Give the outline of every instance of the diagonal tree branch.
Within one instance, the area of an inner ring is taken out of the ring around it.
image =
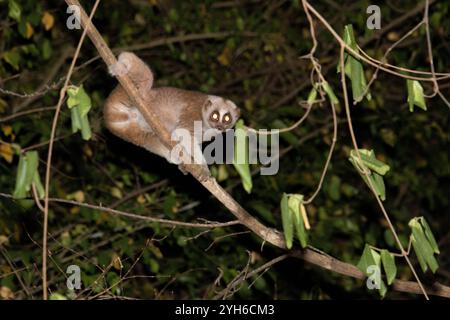
[[[209,178],[205,180],[200,178],[201,169],[199,165],[185,165],[185,170],[192,174],[199,182],[239,219],[240,223],[252,231],[266,242],[282,249],[286,248],[283,236],[279,231],[268,227],[264,225],[251,215],[220,186],[214,178]],[[351,264],[340,261],[314,248],[311,247],[301,251],[296,251],[292,253],[293,256],[326,269],[348,276],[360,279],[364,279],[364,274]],[[148,123],[155,131],[166,146],[171,147],[175,144],[170,138],[170,134],[165,129],[155,114],[151,110],[146,108],[143,100],[140,96],[137,89],[127,75],[118,75],[117,79],[128,94]],[[108,66],[116,63],[117,61],[110,49],[92,23],[91,23],[87,30],[87,34],[97,49],[102,58]],[[421,292],[417,283],[408,281],[396,280],[393,285],[394,290],[406,292],[417,293]],[[440,296],[450,298],[450,288],[437,283],[432,286],[426,286],[427,291],[431,294]],[[87,26],[89,19],[78,0],[65,0],[68,5],[75,5],[79,7],[81,15],[80,17],[83,28]]]

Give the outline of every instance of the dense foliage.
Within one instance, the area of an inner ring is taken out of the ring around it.
[[[198,90],[228,97],[240,105],[245,124],[254,128],[277,128],[289,126],[305,113],[298,101],[306,100],[312,86],[310,60],[298,58],[310,52],[312,43],[309,26],[300,1],[217,1],[115,0],[102,1],[95,15],[94,23],[115,53],[125,50],[134,51],[150,65],[156,74],[156,84]],[[84,290],[75,292],[82,298],[108,296],[159,299],[190,298],[211,298],[244,269],[252,270],[283,253],[237,225],[209,230],[173,226],[123,217],[99,210],[50,201],[48,288],[65,296],[73,296],[66,288],[66,270],[69,265],[80,265]],[[62,83],[82,32],[66,28],[66,6],[63,1],[4,1],[0,2],[0,190],[0,293],[2,298],[40,298],[42,294],[41,270],[42,213],[31,199],[16,201],[5,196],[14,192],[20,148],[39,151],[39,174],[44,177],[51,126]],[[71,112],[64,103],[60,115],[53,154],[49,197],[78,201],[147,216],[190,222],[234,220],[233,216],[191,177],[182,175],[175,166],[110,134],[102,124],[102,107],[105,99],[117,83],[109,74],[90,41],[86,38],[70,83],[83,87],[93,100],[89,116],[93,139],[85,141],[79,133],[72,133]],[[408,222],[414,217],[425,216],[440,245],[439,269],[435,275],[419,273],[426,282],[427,276],[449,284],[450,203],[449,108],[437,97],[427,99],[427,110],[408,111],[406,80],[381,72],[371,87],[372,99],[351,107],[354,126],[361,148],[374,149],[378,158],[389,165],[390,171],[385,175],[386,197],[384,203],[405,247],[410,233]],[[357,264],[366,244],[399,252],[373,196],[348,160],[352,146],[343,106],[338,105],[339,128],[336,148],[320,194],[307,208],[311,225],[309,244],[345,262]],[[234,166],[217,164],[212,170],[219,181],[248,211],[267,225],[282,230],[280,203],[283,193],[312,194],[317,186],[332,140],[332,120],[328,104],[314,106],[305,123],[292,131],[281,135],[280,145],[282,152],[279,174],[272,176],[254,175],[252,193],[245,192]],[[291,257],[243,282],[233,298],[317,299],[378,298],[378,293],[367,291],[364,282],[334,273]],[[352,24],[358,44],[371,56],[380,60],[387,49],[422,19],[422,12],[412,15],[378,39],[366,26],[368,1],[314,1],[313,5],[341,35],[345,25]],[[430,6],[430,23],[435,68],[440,72],[450,71],[449,51],[450,4],[443,1]],[[388,62],[398,66],[430,71],[424,31],[421,27],[389,54]],[[342,94],[337,66],[339,62],[339,45],[318,21],[315,26],[319,44],[316,53],[323,72],[341,102]],[[391,1],[382,4],[382,28],[416,7],[417,1]],[[413,279],[404,261],[397,258],[398,279]],[[440,81],[442,92],[449,98],[449,82]],[[387,298],[415,297],[391,291]],[[364,65],[368,80],[375,69]],[[426,93],[433,91],[430,83],[422,83]],[[89,13],[92,1],[82,1]],[[413,264],[419,269],[417,259],[412,255]]]

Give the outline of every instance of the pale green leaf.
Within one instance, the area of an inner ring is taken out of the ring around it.
[[[358,269],[361,270],[367,277],[369,274],[367,269],[371,266],[379,266],[380,264],[380,255],[367,244],[366,244],[363,252],[357,265]]]
[[[71,119],[72,129],[72,133],[76,133],[77,131],[81,129],[81,116],[80,116],[78,108],[75,107],[71,109]]]
[[[374,154],[369,156],[364,151],[363,153],[361,149],[360,150],[361,159],[368,168],[376,172],[381,175],[385,175],[390,169],[389,165],[388,165],[381,161],[377,159],[376,158]],[[357,156],[356,151],[352,150],[351,152],[355,152],[353,153],[359,160],[358,154]]]
[[[18,22],[20,22],[21,18],[21,13],[22,11],[20,5],[14,0],[9,0],[8,5],[8,15],[13,19]]]
[[[31,188],[31,185],[38,168],[38,160],[39,162],[38,156],[38,152],[36,151],[30,151],[26,153],[27,161],[27,175],[25,185],[26,183],[26,189],[28,192]]]
[[[317,95],[317,90],[313,87],[310,92],[308,96],[307,102],[310,106],[311,105],[316,101]]]
[[[383,249],[382,251],[381,249],[381,260],[386,274],[387,280],[388,285],[392,284],[395,279],[397,273],[397,269],[395,261],[394,255],[388,251]]]
[[[92,134],[88,118],[87,114],[81,116],[81,130],[82,138],[85,140],[90,140]]]
[[[21,57],[20,52],[14,48],[14,49],[8,51],[3,53],[2,58],[10,65],[16,70],[19,70],[19,65]]]
[[[247,193],[251,193],[252,187],[253,186],[249,163],[248,146],[248,142],[246,130],[244,128],[244,124],[241,118],[236,124],[235,127],[235,142],[234,153],[233,164],[235,168],[240,175],[243,186]]]
[[[432,247],[428,241],[422,228],[422,225],[419,223],[417,218],[410,220],[409,225],[412,230],[412,237],[413,247],[419,260],[421,267],[424,272],[428,269],[426,268],[430,266],[430,270],[434,273],[438,268],[438,262],[434,256],[434,252]]]
[[[370,177],[372,184],[376,192],[379,196],[382,201],[384,201],[386,198],[385,187],[384,180],[382,176],[376,173],[371,173],[369,177]]]
[[[34,176],[33,182],[36,188],[37,193],[39,198],[42,199],[43,199],[45,195],[45,191],[42,183],[38,172],[36,171],[35,175]]]
[[[329,82],[325,82],[321,84],[324,90],[328,96],[330,101],[333,105],[335,105],[339,104],[339,101],[331,87],[328,83]]]
[[[27,189],[26,191],[27,169],[27,157],[22,154],[21,153],[19,160],[19,162],[16,176],[16,180],[15,189],[13,193],[13,197],[16,199],[21,199],[26,197]]]
[[[427,109],[424,93],[423,87],[421,85],[417,80],[413,80],[407,79],[407,88],[408,96],[407,101],[409,105],[409,109],[412,113],[414,110],[414,105],[426,111]]]
[[[298,240],[300,241],[302,248],[306,247],[308,243],[307,233],[305,227],[304,221],[300,211],[300,206],[303,201],[303,195],[293,194],[295,195],[288,195],[288,206],[293,216],[293,220]]]
[[[72,86],[67,89],[67,92],[69,97],[67,100],[67,104],[69,108],[70,109],[74,107],[78,107],[79,108],[80,116],[82,116],[87,115],[90,110],[92,105],[91,100],[88,94],[87,94],[82,86],[78,87],[74,86]]]
[[[293,227],[294,229],[292,212],[289,208],[288,201],[288,197],[284,192],[283,194],[280,206],[281,206],[281,210],[282,222],[285,240],[286,242],[286,247],[291,250],[293,243]]]
[[[424,234],[425,232],[426,237],[430,244],[433,249],[434,253],[439,254],[441,254],[440,253],[437,242],[427,222],[424,217],[419,217],[418,219],[423,228]]]
[[[53,293],[49,296],[50,300],[67,300],[67,297],[59,293],[55,293],[57,292]]]

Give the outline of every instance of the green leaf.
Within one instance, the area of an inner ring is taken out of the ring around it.
[[[416,253],[419,263],[423,272],[426,272],[428,267],[427,264],[427,263],[422,253],[421,254],[422,250],[413,234],[412,236],[411,234],[411,239],[413,248]]]
[[[354,36],[353,26],[350,24],[349,24],[344,27],[344,34],[343,38],[344,42],[354,50],[356,51],[357,49],[356,40]]]
[[[358,269],[362,271],[365,275],[369,277],[373,275],[368,270],[369,267],[374,266],[380,268],[380,264],[381,260],[380,254],[373,249],[367,244],[366,244],[362,255],[361,256],[360,260],[357,265]],[[383,280],[381,278],[379,279],[380,283],[379,293],[381,297],[384,297],[387,291],[387,288]]]
[[[36,171],[35,175],[34,176],[33,182],[35,185],[38,196],[41,199],[43,199],[45,195],[45,191],[42,183],[38,172]]]
[[[367,87],[367,84],[362,63],[356,58],[350,54],[345,53],[344,60],[345,58],[345,74],[350,78],[352,87],[353,100],[359,102],[365,97],[363,95]],[[349,46],[357,53],[358,49],[352,25],[346,25],[344,29],[344,34],[343,38],[345,43]],[[368,91],[366,94],[367,101],[371,99],[371,95]],[[338,67],[338,72],[340,72],[340,63]]]
[[[27,161],[27,167],[26,186],[28,192],[31,188],[31,185],[33,181],[34,177],[37,172],[38,166],[38,152],[36,151],[30,151],[26,153]]]
[[[42,43],[41,48],[42,56],[44,60],[48,60],[51,57],[52,53],[52,48],[51,43],[48,39],[44,39]]]
[[[82,86],[78,87],[74,86],[70,86],[67,90],[67,91],[69,97],[67,100],[67,104],[70,110],[74,107],[79,107],[80,116],[84,116],[87,115],[92,105],[91,100],[88,94],[87,94]]]
[[[284,192],[283,194],[280,205],[281,209],[282,223],[284,232],[284,235],[286,243],[286,247],[291,250],[293,243],[293,219],[292,212],[289,208],[288,201],[288,197]]]
[[[379,293],[382,298],[384,298],[387,292],[387,288],[383,280],[381,278],[380,281],[380,286]]]
[[[15,189],[12,196],[16,199],[21,199],[26,198],[28,192],[30,191],[32,182],[36,180],[35,176],[38,175],[38,151],[30,151],[20,155],[18,169],[16,177],[16,182]]]
[[[77,131],[81,129],[81,118],[78,110],[76,107],[71,109],[71,119],[72,129],[72,133],[76,133]]]
[[[317,95],[317,91],[315,87],[313,87],[310,92],[307,99],[307,102],[310,106],[311,105],[316,101]]]
[[[16,49],[18,48],[13,48],[13,49],[3,53],[2,58],[10,65],[16,70],[19,70],[19,65],[21,57],[19,50]]]
[[[233,164],[235,168],[240,175],[243,186],[247,193],[251,193],[252,187],[252,179],[249,165],[248,144],[247,134],[244,128],[244,124],[242,119],[236,123],[235,128],[235,142],[234,153]]]
[[[386,274],[387,280],[388,285],[392,284],[395,279],[397,272],[397,267],[396,267],[394,255],[388,251],[383,249],[382,251],[381,249],[381,260]]]
[[[425,100],[423,87],[421,85],[417,80],[413,80],[407,79],[407,88],[408,96],[407,101],[409,105],[409,108],[410,112],[414,112],[414,105],[426,111],[427,109],[426,103]]]
[[[432,247],[428,241],[422,228],[422,225],[418,222],[418,218],[413,218],[409,223],[410,228],[411,226],[412,232],[412,243],[420,264],[423,272],[426,272],[428,266],[434,274],[438,268],[438,262],[434,256],[434,252]]]
[[[81,129],[82,138],[85,140],[89,140],[92,135],[88,117],[87,115],[91,108],[91,100],[89,96],[82,87],[71,86],[67,90],[68,95],[67,104],[68,108],[71,109],[72,131],[74,133]]]
[[[92,135],[92,134],[88,118],[88,114],[81,116],[81,130],[82,138],[87,141],[88,139],[89,141]]]
[[[390,169],[389,165],[388,165],[381,161],[377,159],[376,158],[373,152],[373,150],[368,150],[360,149],[359,152],[360,150],[361,159],[368,168],[376,172],[381,175],[385,175]],[[359,159],[359,158],[355,150],[351,150],[351,155],[353,151],[353,155]]]
[[[373,186],[376,192],[382,201],[384,201],[386,198],[385,187],[384,180],[382,176],[376,173],[371,173],[370,178]]]
[[[364,97],[364,94],[366,90],[367,85],[364,72],[363,66],[361,62],[356,59],[352,56],[348,56],[350,68],[350,77],[349,75],[351,81],[352,89],[353,100],[357,102],[361,101]],[[371,96],[368,91],[365,96],[366,96],[367,100],[371,100]]]
[[[81,115],[80,106],[76,106],[71,108],[71,116],[72,132],[75,133],[79,131],[80,129],[82,137],[84,140],[88,140],[91,138],[92,134],[87,114],[85,115]]]
[[[308,239],[304,221],[300,211],[300,206],[303,201],[303,195],[294,194],[288,196],[288,207],[292,214],[296,232],[299,241],[303,249],[308,245]]]
[[[53,293],[49,296],[50,300],[68,300],[67,297],[59,293],[55,293],[57,292]]]
[[[380,264],[380,255],[367,244],[366,244],[362,255],[361,256],[360,260],[357,265],[358,269],[362,271],[366,276],[367,276],[371,275],[368,273],[368,267],[373,266],[379,266]]]
[[[369,179],[370,179],[371,184],[380,198],[383,202],[386,198],[384,179],[383,179],[382,175],[386,174],[390,169],[388,165],[376,159],[375,154],[373,150],[359,149],[361,160],[359,158],[356,150],[351,150],[349,160],[354,166],[357,170],[360,175],[370,188]],[[364,166],[371,170],[375,172],[370,171],[369,175],[362,174]]]
[[[15,189],[13,193],[13,198],[17,199],[21,199],[26,197],[27,189],[26,191],[27,170],[27,159],[25,155],[21,154],[19,160],[19,162],[16,176],[16,180]]]
[[[429,243],[433,249],[434,253],[439,254],[440,254],[440,250],[439,250],[437,242],[427,222],[424,217],[419,217],[418,220],[422,226],[427,239]]]
[[[20,22],[21,18],[21,13],[22,11],[20,5],[14,0],[9,0],[8,7],[8,15],[13,19],[18,22]]]
[[[328,82],[324,82],[323,84],[322,82],[322,86],[324,90],[328,96],[330,101],[333,105],[335,105],[339,104],[339,101],[331,87]]]

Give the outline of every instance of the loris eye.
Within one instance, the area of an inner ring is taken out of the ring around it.
[[[210,115],[210,119],[215,122],[217,122],[219,119],[219,113],[216,111],[214,112]]]
[[[226,123],[230,123],[231,121],[231,115],[228,113],[226,113],[223,117],[223,122]]]

